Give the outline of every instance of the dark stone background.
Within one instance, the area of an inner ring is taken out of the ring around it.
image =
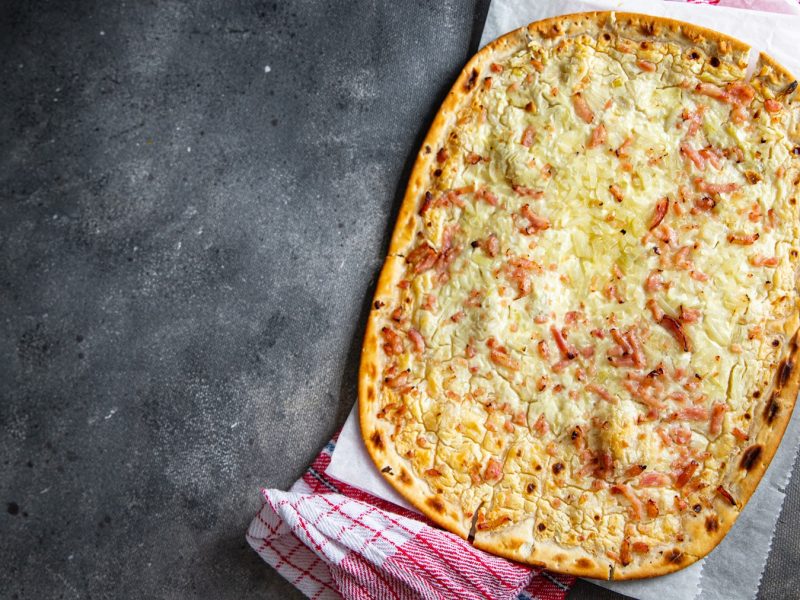
[[[281,2],[233,1],[31,2],[5,0],[0,6],[0,502],[0,595],[5,598],[255,598],[300,596],[245,545],[244,529],[259,505],[259,486],[288,487],[343,420],[355,398],[356,361],[369,297],[416,148],[451,81],[477,44],[488,2]],[[797,597],[799,484],[795,477],[762,589],[763,598]],[[613,596],[581,583],[572,598]]]

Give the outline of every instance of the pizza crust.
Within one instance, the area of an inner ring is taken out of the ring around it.
[[[416,478],[391,442],[391,423],[376,417],[380,408],[383,361],[379,336],[384,309],[397,301],[397,285],[405,271],[405,256],[413,245],[419,224],[418,210],[420,199],[429,186],[438,148],[444,147],[448,131],[453,127],[458,109],[470,98],[491,63],[500,62],[532,41],[544,43],[586,35],[596,38],[608,32],[645,44],[655,39],[693,47],[708,57],[716,57],[723,67],[747,68],[749,47],[741,41],[701,27],[665,18],[626,13],[597,12],[563,16],[536,22],[498,38],[475,55],[464,67],[436,116],[418,154],[397,219],[386,260],[378,280],[363,345],[359,378],[360,426],[368,452],[387,481],[415,507],[440,526],[468,540],[474,532],[474,524],[442,500],[426,481]],[[602,579],[634,579],[663,575],[685,567],[706,555],[721,541],[754,491],[775,452],[789,420],[800,386],[800,369],[794,369],[798,359],[798,310],[784,324],[786,339],[791,338],[783,363],[770,387],[763,390],[761,406],[753,417],[758,435],[729,466],[724,482],[736,505],[717,494],[712,502],[716,518],[698,519],[688,529],[690,543],[676,543],[673,551],[642,558],[637,554],[628,566],[613,565],[611,560],[588,553],[580,546],[566,547],[550,541],[533,541],[527,523],[474,535],[474,545],[493,554],[565,574]],[[795,79],[769,56],[760,55],[752,84],[767,97],[778,95]],[[703,68],[714,69],[708,62]]]

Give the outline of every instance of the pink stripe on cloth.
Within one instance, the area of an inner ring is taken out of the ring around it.
[[[574,577],[558,576],[485,553],[459,537],[437,528],[424,517],[349,486],[325,474],[336,441],[332,441],[321,452],[306,472],[289,492],[263,489],[264,504],[248,529],[247,540],[260,556],[308,597],[318,599],[338,598],[365,600],[380,598],[403,600],[423,598],[447,600],[480,600],[519,599],[562,600],[574,582]]]

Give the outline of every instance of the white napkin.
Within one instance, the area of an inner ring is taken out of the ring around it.
[[[651,579],[625,582],[590,581],[640,600],[661,600],[680,599],[706,600],[755,599],[767,560],[775,528],[782,506],[800,441],[800,409],[793,415],[780,446],[764,478],[735,525],[719,546],[705,559],[676,573]],[[796,32],[800,30],[800,16],[677,2],[664,2],[649,0],[492,0],[481,41],[482,46],[503,34],[531,22],[556,15],[596,10],[617,10],[667,16],[705,26],[732,35],[749,43],[755,51],[764,50],[796,74],[800,74],[800,60],[796,51]],[[406,508],[413,509],[383,478],[373,464],[362,443],[355,406],[341,433],[327,473],[336,478]],[[779,4],[789,13],[800,14],[797,4],[768,0],[773,5]],[[756,5],[765,0],[752,0],[749,4]]]

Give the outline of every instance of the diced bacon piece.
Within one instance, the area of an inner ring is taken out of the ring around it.
[[[675,319],[665,314],[659,319],[659,324],[672,334],[684,352],[688,352],[690,349],[689,341],[682,329],[681,323]]]
[[[622,202],[624,198],[622,192],[618,186],[614,184],[609,186],[609,190],[611,194],[617,202]]]
[[[549,347],[546,340],[540,340],[537,345],[537,349],[540,356],[544,359],[549,359],[550,355]]]
[[[649,292],[655,292],[661,290],[663,287],[663,281],[660,272],[656,270],[652,272],[648,277],[645,282],[645,290]]]
[[[702,314],[699,309],[688,309],[682,306],[681,305],[681,309],[680,320],[684,323],[693,323],[697,322]]]
[[[694,204],[696,208],[700,211],[711,211],[716,206],[716,202],[711,197],[706,196],[694,200]]]
[[[701,271],[695,270],[690,271],[690,277],[695,280],[700,282],[704,282],[709,280],[709,276]]]
[[[591,383],[586,386],[586,390],[590,392],[594,393],[602,399],[607,401],[613,404],[617,404],[617,398],[610,393],[607,389],[599,385]]]
[[[778,101],[771,99],[767,99],[764,103],[765,110],[769,113],[773,114],[779,112],[783,108],[782,104]]]
[[[707,183],[703,178],[695,178],[694,182],[697,189],[702,192],[707,193],[715,193],[719,194],[726,193],[730,193],[738,190],[740,186],[734,183],[720,184]]]
[[[437,310],[437,297],[433,294],[427,294],[426,299],[422,307],[424,309],[432,312]]]
[[[516,425],[525,426],[527,425],[526,413],[522,410],[518,410],[513,416],[511,422]]]
[[[675,488],[680,489],[686,485],[692,477],[699,466],[697,461],[692,460],[689,464],[684,467],[678,474],[675,480]]]
[[[703,115],[705,111],[705,106],[699,106],[697,111],[694,112],[687,115],[686,120],[689,121],[689,126],[687,130],[687,137],[694,136],[697,132],[703,121]]]
[[[533,58],[529,60],[532,66],[533,66],[536,71],[541,73],[544,69],[544,65],[543,64],[540,60]]]
[[[549,229],[550,225],[550,222],[547,218],[538,216],[533,212],[528,204],[524,204],[520,210],[520,214],[529,221],[530,225],[524,229],[524,233],[531,235],[539,231]]]
[[[731,110],[730,117],[732,122],[736,124],[742,124],[746,122],[748,118],[748,114],[746,108],[742,106],[736,106]]]
[[[420,354],[424,352],[425,348],[425,344],[424,340],[422,336],[418,330],[411,328],[408,332],[408,336],[412,343],[416,352]]]
[[[588,124],[593,122],[594,118],[594,114],[585,100],[580,93],[575,93],[572,97],[574,109],[578,117]]]
[[[680,409],[676,414],[678,419],[692,421],[703,421],[709,419],[709,410],[701,406],[691,406]]]
[[[656,65],[652,62],[640,59],[636,63],[638,67],[644,71],[649,72],[654,72],[656,69]]]
[[[758,267],[775,267],[778,265],[778,261],[777,257],[765,257],[760,255],[757,255],[750,257],[749,262],[750,260],[751,265]]]
[[[655,208],[648,228],[651,230],[660,224],[666,215],[670,205],[669,197],[664,197],[656,202]]]
[[[465,347],[465,354],[466,358],[470,359],[475,357],[476,355],[476,351],[474,347],[474,343],[471,339],[470,341]]]
[[[469,308],[476,307],[480,306],[483,298],[483,294],[481,290],[475,289],[471,290],[468,298],[464,301],[464,306]]]
[[[563,359],[551,365],[551,369],[555,372],[558,373],[562,371],[570,365],[570,361],[566,359]]]
[[[728,238],[728,242],[732,244],[739,245],[751,245],[760,238],[760,233],[754,233],[752,234],[729,234]]]
[[[533,426],[533,430],[541,437],[545,435],[549,432],[549,426],[543,414],[540,414]]]
[[[640,499],[636,496],[631,488],[626,485],[622,484],[620,485],[615,485],[611,486],[610,490],[612,494],[620,494],[627,499],[631,506],[631,517],[635,520],[641,520],[644,514],[644,506]]]
[[[669,476],[663,473],[657,472],[645,472],[639,479],[638,485],[641,487],[662,487],[667,486],[670,482]]]
[[[454,314],[450,317],[451,321],[455,323],[459,323],[466,315],[466,314],[463,310],[459,310]]]
[[[673,258],[673,263],[675,267],[681,270],[686,270],[690,269],[693,265],[692,261],[688,259],[688,256],[692,250],[692,246],[685,246],[678,249]]]
[[[419,245],[406,256],[406,262],[411,265],[415,274],[419,274],[433,267],[437,260],[438,256],[436,252],[426,241]]]
[[[573,360],[577,355],[577,351],[575,347],[566,340],[559,329],[555,326],[551,326],[550,331],[563,358],[567,360]]]
[[[465,157],[465,161],[469,164],[474,165],[481,161],[481,156],[473,152],[469,152]]]
[[[727,85],[725,91],[730,99],[729,102],[742,106],[748,106],[755,96],[755,89],[749,84],[742,82],[732,82]]]
[[[503,425],[504,430],[510,433],[513,433],[515,429],[513,423],[510,421],[505,421]]]
[[[499,240],[496,235],[493,233],[486,238],[481,246],[488,256],[495,257],[499,254],[500,248]]]
[[[606,142],[606,130],[603,124],[600,124],[593,130],[588,143],[588,148],[594,148],[603,144]]]
[[[636,541],[631,544],[631,548],[633,552],[637,553],[642,554],[649,552],[649,547],[647,543],[640,541]],[[650,515],[650,510],[649,503],[653,502],[654,506],[655,504],[652,500],[648,500],[647,508],[648,516],[654,517],[658,515],[658,512],[654,515]],[[657,505],[656,510],[657,512]]]
[[[626,334],[626,338],[632,350],[632,358],[636,367],[641,368],[645,366],[646,362],[642,345],[635,330],[631,328]]]
[[[698,151],[690,146],[686,143],[680,144],[680,150],[695,166],[699,170],[705,170],[705,161]]]
[[[546,315],[542,314],[537,314],[533,319],[535,323],[539,324],[543,324],[547,322],[548,318]]]
[[[396,307],[392,312],[390,316],[392,320],[398,323],[402,322],[404,320],[402,307]]]
[[[674,496],[674,504],[678,511],[682,511],[687,509],[688,507],[688,503],[680,498],[678,495]]]
[[[511,370],[518,370],[520,366],[517,360],[509,356],[507,350],[501,348],[499,349],[492,349],[490,352],[490,359],[496,364]]]
[[[579,425],[576,425],[571,433],[570,437],[576,450],[579,452],[585,451],[585,438],[583,430]]]
[[[699,151],[700,156],[718,170],[722,167],[722,163],[720,154],[713,148],[710,146],[705,148],[704,148]]]
[[[579,351],[580,355],[584,357],[585,358],[590,358],[595,355],[596,349],[592,346],[585,346],[587,347],[580,348]]]
[[[423,215],[433,204],[433,199],[434,199],[433,195],[430,191],[426,191],[418,213],[419,215]]]
[[[694,90],[698,93],[723,102],[730,102],[730,98],[725,90],[713,84],[707,83],[698,83]]]
[[[721,485],[716,488],[716,492],[726,500],[733,506],[736,506],[737,504],[733,496]]]
[[[443,163],[447,160],[449,156],[448,152],[446,148],[442,147],[438,151],[436,155],[436,159],[439,164]]]
[[[715,403],[712,407],[709,429],[709,433],[713,436],[720,435],[722,424],[725,412],[727,411],[727,405],[722,403]]]
[[[484,201],[493,206],[498,206],[498,199],[493,193],[489,191],[484,188],[479,188],[474,195],[476,199]]]
[[[646,306],[651,312],[655,321],[660,322],[662,318],[664,318],[665,314],[658,304],[656,300],[651,298],[647,301]]]
[[[748,441],[749,439],[749,435],[737,427],[738,428],[733,428],[732,433],[736,438],[742,441]]]
[[[625,472],[625,477],[635,477],[639,475],[645,471],[647,465],[631,465]]]
[[[527,126],[523,132],[520,142],[521,145],[528,148],[532,146],[534,142],[535,138],[535,129],[531,126]]]
[[[598,339],[605,339],[605,332],[601,329],[594,329],[590,331],[590,335]]]
[[[544,192],[540,190],[537,190],[523,186],[514,184],[512,188],[517,194],[530,197],[534,199],[539,199],[544,196]]]
[[[630,148],[633,142],[633,138],[629,136],[623,142],[620,146],[615,152],[616,156],[620,158],[624,158],[629,156]]]
[[[427,476],[434,477],[438,477],[442,475],[442,474],[439,470],[434,468],[431,468],[424,471]]]
[[[383,346],[384,351],[387,356],[399,355],[403,353],[405,348],[404,347],[403,341],[399,334],[393,329],[389,327],[382,327],[381,334],[385,342]]]
[[[491,63],[490,68],[491,71],[495,73],[500,73],[504,70],[503,66],[497,63]]]
[[[630,345],[625,337],[620,333],[618,329],[612,327],[611,331],[612,337],[615,341],[622,349],[624,355],[633,354],[633,349]]]
[[[492,457],[488,461],[485,470],[484,474],[484,478],[489,481],[498,481],[502,478],[503,474],[503,464],[499,461]]]

